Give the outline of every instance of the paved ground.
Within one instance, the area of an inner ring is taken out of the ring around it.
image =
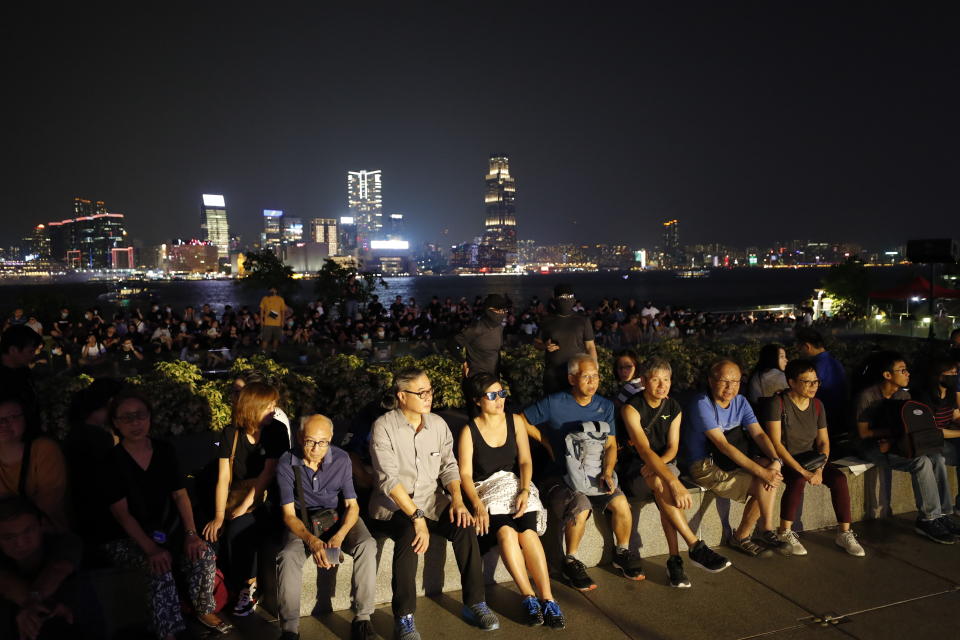
[[[801,539],[809,551],[809,556],[750,559],[730,551],[734,566],[719,574],[710,574],[688,565],[687,572],[693,584],[691,589],[670,589],[665,576],[665,556],[645,560],[646,580],[639,583],[628,582],[603,567],[588,569],[600,588],[585,595],[558,584],[555,592],[569,623],[563,632],[523,626],[519,600],[512,584],[488,586],[488,601],[501,618],[501,630],[487,634],[468,626],[459,619],[459,592],[418,600],[417,625],[424,639],[532,640],[551,636],[573,638],[666,640],[727,639],[813,640],[855,638],[860,640],[958,638],[957,613],[960,609],[960,545],[945,546],[929,542],[914,534],[912,516],[902,517],[855,524],[868,556],[854,559],[834,546],[832,532],[805,533]],[[301,620],[302,639],[349,638],[350,611]],[[239,627],[229,638],[276,638],[277,626],[259,617],[236,621]],[[377,610],[372,621],[384,639],[392,638],[392,619],[388,605]],[[828,615],[833,623],[817,624]]]

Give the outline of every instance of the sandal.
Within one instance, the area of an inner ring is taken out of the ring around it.
[[[201,617],[197,616],[197,620],[205,627],[221,634],[227,634],[233,630],[233,625],[218,618],[219,622],[215,624],[207,622]]]

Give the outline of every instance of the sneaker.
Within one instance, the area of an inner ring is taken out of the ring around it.
[[[247,616],[252,612],[256,604],[256,600],[252,596],[250,587],[244,587],[238,594],[237,601],[233,610],[233,614],[237,616]]]
[[[632,580],[639,581],[645,579],[640,556],[636,552],[632,552],[627,549],[615,550],[612,563],[614,567],[619,569],[625,578]]]
[[[835,540],[835,544],[843,549],[852,556],[863,557],[865,552],[861,545],[857,541],[855,533],[851,530],[843,531],[838,531]]]
[[[488,631],[499,629],[500,625],[498,618],[489,608],[485,601],[471,605],[464,605],[462,609],[462,617],[469,623],[478,627],[483,630]]]
[[[421,636],[416,629],[413,614],[408,614],[395,619],[395,634],[396,640],[421,640]]]
[[[742,539],[737,539],[735,534],[728,539],[728,546],[741,552],[751,557],[769,558],[774,554],[769,549],[762,547],[756,543],[749,537]]]
[[[539,600],[535,596],[531,595],[523,598],[522,604],[526,614],[526,624],[529,626],[538,626],[544,624],[544,617]]]
[[[670,586],[678,588],[689,588],[691,584],[683,569],[683,564],[682,559],[678,556],[670,556],[667,562],[667,569]]]
[[[565,629],[565,619],[556,600],[545,600],[543,603],[543,612],[544,622],[547,627],[554,629]]]
[[[279,637],[279,640],[299,640],[300,637],[298,632],[286,631],[282,631]]]
[[[715,573],[722,571],[733,564],[727,558],[717,553],[707,546],[702,540],[698,540],[692,547],[688,549],[688,556],[692,563],[707,571]]]
[[[777,536],[780,541],[784,544],[788,555],[804,556],[808,553],[804,546],[800,543],[798,535],[794,530],[787,530]]]
[[[583,563],[569,555],[562,565],[562,575],[572,587],[582,591],[588,591],[596,589],[597,585],[589,576]]]
[[[960,536],[960,523],[955,519],[951,516],[942,516],[937,520],[942,523],[945,529],[951,534],[955,536]]]
[[[369,619],[362,620],[358,619],[354,619],[351,624],[350,639],[353,640],[375,640],[377,636]]]
[[[918,519],[915,524],[915,531],[919,534],[924,536],[935,542],[943,544],[954,544],[957,540],[956,536],[950,533],[941,519],[926,521]]]
[[[775,531],[771,530],[760,532],[762,533],[756,538],[759,540],[760,544],[772,550],[777,551],[784,555],[790,555],[790,548],[786,543],[782,541]]]

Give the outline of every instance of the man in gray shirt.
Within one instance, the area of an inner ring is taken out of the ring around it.
[[[461,575],[464,607],[462,613],[465,620],[485,630],[499,629],[499,620],[486,604],[481,559],[472,516],[465,506],[461,494],[459,468],[453,453],[453,439],[447,424],[440,416],[430,413],[433,391],[429,378],[422,369],[410,368],[396,373],[393,387],[384,401],[384,407],[392,410],[376,420],[372,428],[370,451],[377,482],[370,503],[371,524],[394,539],[392,582],[392,604],[398,640],[421,640],[415,625],[417,554],[426,552],[432,532],[451,540]]]

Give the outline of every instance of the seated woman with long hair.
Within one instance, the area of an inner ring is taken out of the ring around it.
[[[504,412],[506,393],[497,376],[481,373],[469,378],[470,401],[478,406],[480,412],[461,431],[458,441],[458,458],[463,494],[472,505],[476,521],[481,553],[499,544],[501,557],[521,593],[528,624],[564,628],[565,620],[552,592],[545,554],[538,534],[538,519],[546,517],[532,481],[532,463],[524,416]],[[544,599],[539,601],[531,584],[528,570]]]
[[[290,440],[285,426],[274,417],[279,394],[275,388],[262,382],[251,382],[241,389],[233,409],[233,426],[226,428],[221,438],[218,479],[215,492],[215,516],[203,529],[204,538],[210,542],[217,542],[222,533],[227,564],[225,576],[228,587],[237,596],[233,614],[247,616],[257,604],[253,594],[256,584],[258,547],[273,521],[264,500],[266,491],[274,483],[278,458],[290,448]]]
[[[65,497],[67,485],[67,472],[65,460],[58,444],[53,440],[40,434],[39,427],[30,417],[23,400],[15,396],[8,396],[0,399],[0,497],[19,495],[28,499],[42,511],[55,529],[68,530],[65,503]]]
[[[757,364],[748,380],[747,397],[751,404],[755,407],[761,398],[769,397],[789,387],[784,372],[787,362],[786,350],[781,344],[771,343],[763,346],[760,350]]]
[[[185,629],[177,586],[173,573],[175,559],[184,575],[189,597],[198,619],[204,626],[226,634],[232,627],[216,615],[214,596],[216,557],[212,548],[197,535],[191,502],[187,493],[175,450],[172,445],[150,437],[152,410],[147,400],[136,391],[125,390],[114,396],[108,407],[108,419],[121,440],[106,458],[102,474],[101,491],[119,527],[111,540],[103,545],[104,552],[115,564],[143,570],[149,574],[148,603],[151,613],[152,629],[158,639],[171,639]]]

